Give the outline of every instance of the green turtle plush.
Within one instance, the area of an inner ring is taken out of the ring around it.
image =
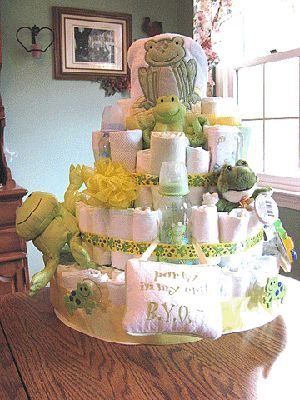
[[[249,203],[249,200],[255,199],[260,193],[271,191],[271,188],[257,188],[257,176],[245,160],[238,160],[234,166],[226,164],[222,167],[217,182],[217,191],[219,196],[219,200],[217,206],[218,211],[223,212],[229,212],[234,209],[242,206],[241,201],[245,204]]]
[[[65,244],[69,245],[72,254],[74,258],[83,269],[94,268],[96,265],[91,260],[87,252],[82,245],[76,217],[69,212],[62,204],[58,202],[54,195],[44,192],[33,192],[17,210],[16,215],[16,230],[19,235],[27,241],[32,240],[33,244],[43,253],[43,258],[45,266],[43,270],[34,275],[31,282],[30,295],[33,295],[48,284],[56,270],[59,263],[60,253]]]

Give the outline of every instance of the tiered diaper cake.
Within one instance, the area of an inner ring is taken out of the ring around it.
[[[33,242],[43,253],[47,267],[32,279],[32,295],[51,279],[51,300],[58,318],[72,328],[104,340],[117,342],[167,344],[194,341],[204,337],[216,339],[225,333],[250,329],[269,322],[278,315],[286,290],[278,275],[280,266],[288,270],[292,259],[292,243],[278,220],[277,208],[269,188],[257,188],[257,177],[247,162],[247,141],[231,99],[204,98],[207,84],[207,63],[202,47],[190,38],[172,34],[164,34],[136,41],[128,51],[128,60],[132,78],[131,98],[119,101],[104,112],[101,131],[93,132],[94,168],[78,166],[70,168],[70,184],[61,205],[52,195],[37,192],[27,199],[17,214],[17,228],[20,235]],[[60,252],[66,243],[75,259],[57,266]],[[35,215],[32,227],[27,225]]]

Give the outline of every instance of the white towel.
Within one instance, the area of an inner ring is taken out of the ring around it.
[[[145,43],[151,40],[158,41],[164,38],[182,37],[184,40],[184,51],[185,55],[184,58],[187,63],[191,59],[195,59],[197,66],[197,72],[195,80],[195,88],[202,98],[206,95],[207,81],[207,60],[204,52],[199,43],[195,42],[192,38],[170,33],[165,33],[163,34],[157,35],[150,38],[144,38],[133,42],[128,51],[128,63],[131,73],[131,98],[136,99],[144,95],[143,94],[138,77],[139,68],[144,67],[148,68],[149,66],[145,60]],[[174,74],[173,74],[170,66],[160,68],[159,81],[157,82],[159,95],[175,95],[174,90]],[[166,75],[169,71],[168,80],[163,79]]]
[[[108,232],[110,237],[118,239],[132,240],[132,231],[133,213],[133,209],[120,210],[116,209],[109,209],[109,227]],[[112,251],[112,266],[116,268],[124,270],[127,262],[132,256],[131,254],[127,254],[119,251]]]
[[[199,173],[207,173],[209,169],[209,165],[210,153],[200,147],[191,147],[187,146],[187,170],[188,174]],[[190,192],[188,195],[188,199],[192,206],[198,206],[202,204],[202,197],[206,189],[203,187],[189,187]]]
[[[144,209],[140,208],[136,208],[133,212],[133,222],[132,226],[133,230],[133,241],[138,242],[152,242],[157,238],[158,234],[158,229],[159,215],[158,211],[153,211],[149,208]]]
[[[162,163],[165,162],[172,161],[186,163],[186,149],[188,142],[188,140],[183,132],[152,132],[151,139],[151,173],[155,175],[159,176]]]
[[[142,149],[142,130],[129,130],[127,131],[120,131],[110,132],[109,140],[110,140],[111,155],[112,161],[117,161],[121,163],[129,172],[136,172],[136,164],[137,152]]]
[[[208,148],[210,152],[210,171],[216,171],[220,170],[222,166],[226,163],[234,165],[239,158],[241,152],[242,146],[242,138],[238,128],[233,126],[216,125],[214,126],[205,126],[204,131],[208,139]]]
[[[137,173],[148,174],[150,174],[151,168],[151,153],[150,149],[146,149],[148,150],[139,150],[137,153],[137,165],[136,167]],[[152,196],[151,187],[141,186],[138,189],[137,193],[137,197],[135,201],[135,207],[148,207],[152,208],[153,205],[152,200]]]

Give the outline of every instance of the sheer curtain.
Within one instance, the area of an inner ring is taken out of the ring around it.
[[[300,47],[300,0],[194,0],[194,39],[200,43],[207,55],[210,73],[211,85],[216,84],[215,95],[227,97],[233,95],[233,74],[234,68],[249,60],[275,52],[280,52]],[[216,76],[213,83],[212,72],[216,68]]]

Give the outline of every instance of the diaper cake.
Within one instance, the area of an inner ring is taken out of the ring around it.
[[[131,344],[165,344],[191,342],[206,338],[217,339],[223,334],[251,329],[273,320],[280,312],[287,288],[278,274],[281,267],[289,272],[295,254],[292,241],[280,223],[271,188],[259,187],[256,173],[247,162],[247,145],[249,138],[245,133],[232,99],[205,98],[207,83],[207,61],[201,46],[190,38],[175,34],[163,34],[135,41],[128,51],[128,61],[131,72],[131,97],[104,109],[101,130],[93,132],[92,143],[95,166],[71,165],[69,172],[69,184],[62,203],[49,193],[33,192],[17,211],[16,225],[18,234],[35,245],[43,254],[45,268],[32,277],[30,294],[34,295],[50,282],[51,301],[58,319],[72,328],[103,340]]]

